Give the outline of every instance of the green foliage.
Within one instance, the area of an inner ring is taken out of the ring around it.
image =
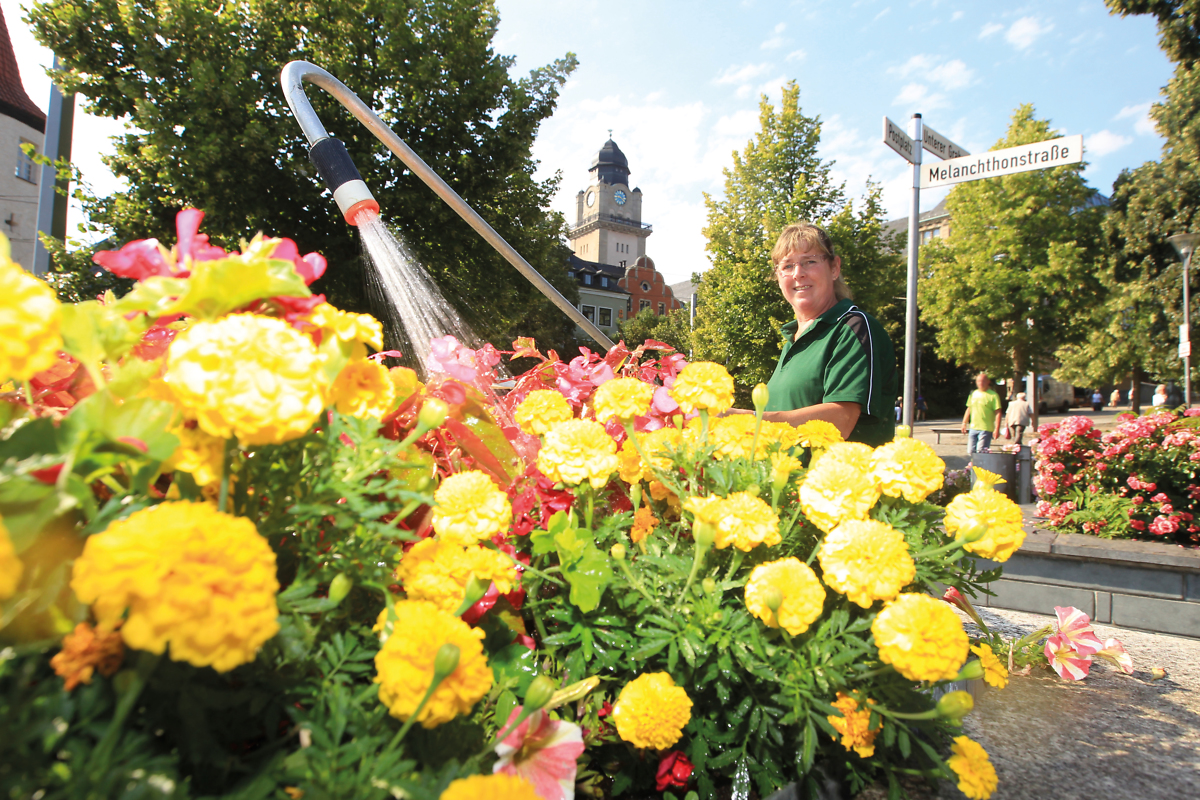
[[[636,315],[625,320],[619,325],[619,337],[632,348],[642,344],[650,338],[672,346],[679,352],[686,354],[690,352],[691,342],[690,310],[686,307],[670,311],[663,315],[657,315],[651,308],[644,309]]]
[[[702,298],[692,339],[695,357],[724,364],[737,383],[739,402],[747,403],[751,387],[770,378],[781,349],[780,327],[794,316],[775,283],[770,253],[782,229],[792,222],[807,221],[826,227],[843,262],[843,275],[865,309],[881,318],[894,341],[899,334],[903,311],[895,299],[903,294],[904,270],[890,233],[884,230],[879,186],[869,183],[862,203],[856,208],[845,196],[844,185],[836,185],[830,177],[831,162],[823,161],[817,155],[821,126],[819,118],[804,116],[799,105],[799,87],[793,81],[784,88],[781,106],[777,110],[764,95],[760,102],[760,130],[741,153],[734,153],[734,165],[725,171],[724,198],[705,197],[709,221],[704,231],[712,266],[703,276]]]
[[[1097,304],[1100,288],[1094,274],[1100,247],[1101,209],[1086,206],[1095,193],[1082,179],[1082,165],[1032,171],[960,184],[950,194],[946,205],[954,221],[948,241],[936,239],[922,248],[921,259],[928,279],[921,282],[924,316],[937,328],[937,345],[940,356],[995,374],[1023,375],[1054,354],[1056,348],[1080,339],[1087,333],[1077,322]],[[996,149],[1051,139],[1056,135],[1048,120],[1036,120],[1031,104],[1015,109],[1007,135],[996,143]]]
[[[569,299],[578,291],[564,269],[561,216],[545,211],[558,181],[534,182],[530,149],[540,123],[553,112],[559,89],[577,63],[571,54],[516,81],[508,75],[513,61],[491,48],[499,16],[488,0],[288,2],[225,3],[214,0],[48,0],[34,5],[28,16],[41,43],[53,49],[68,70],[60,85],[83,95],[92,114],[117,118],[129,115],[134,127],[117,140],[110,167],[129,183],[129,190],[85,203],[93,220],[120,242],[136,238],[172,239],[175,212],[189,204],[207,211],[206,232],[226,247],[257,231],[289,231],[303,252],[319,251],[329,259],[329,271],[314,287],[340,307],[363,311],[374,302],[365,295],[360,245],[308,163],[305,143],[277,84],[281,67],[292,59],[307,59],[329,70],[363,98],[433,168]],[[346,147],[383,208],[449,298],[482,336],[503,347],[521,334],[560,349],[572,339],[573,325],[324,92],[309,88],[315,110]],[[56,287],[72,299],[94,299],[98,286],[89,260],[58,253]]]

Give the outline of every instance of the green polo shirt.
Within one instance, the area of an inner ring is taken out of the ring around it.
[[[895,431],[894,402],[897,395],[894,350],[889,337],[877,320],[857,307],[851,300],[842,300],[815,320],[799,338],[794,338],[799,324],[795,320],[781,327],[786,339],[774,373],[768,384],[770,395],[767,411],[791,410],[829,402],[853,402],[861,405],[862,412],[848,440],[876,446],[892,441]]]

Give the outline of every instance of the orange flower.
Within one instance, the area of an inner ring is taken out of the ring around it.
[[[97,670],[105,677],[110,677],[119,669],[123,660],[124,649],[120,633],[116,631],[98,631],[87,623],[79,623],[71,634],[65,636],[62,643],[62,650],[50,660],[55,672],[66,681],[64,687],[68,692],[81,683],[88,684]]]
[[[641,506],[635,514],[634,523],[630,533],[631,538],[634,544],[639,543],[645,539],[652,533],[659,523],[659,520],[655,517],[648,506]]]

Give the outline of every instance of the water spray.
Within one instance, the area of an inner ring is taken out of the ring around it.
[[[581,328],[607,351],[615,344],[537,271],[363,102],[357,95],[327,71],[306,61],[293,61],[284,66],[280,79],[285,97],[310,146],[310,157],[331,190],[348,223],[354,226],[361,212],[368,210],[378,211],[379,207],[351,160],[343,144],[329,135],[307,99],[303,84],[308,82],[328,92],[356,118],[407,167],[428,186],[527,279]]]

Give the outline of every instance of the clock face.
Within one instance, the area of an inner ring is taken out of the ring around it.
[[[614,199],[618,205],[625,205],[627,198],[626,193],[622,190],[619,189],[614,192]]]
[[[596,199],[596,192],[588,190],[585,200],[587,206],[591,208],[594,204]]]

